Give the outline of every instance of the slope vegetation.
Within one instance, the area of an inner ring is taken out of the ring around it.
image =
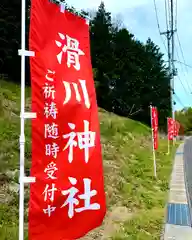
[[[104,239],[109,239],[118,240],[122,239],[131,240],[142,240],[159,239],[161,234],[162,225],[164,218],[165,211],[164,210],[167,198],[168,186],[171,169],[172,156],[166,156],[167,146],[166,140],[160,139],[160,147],[157,153],[157,163],[158,179],[154,179],[153,174],[153,165],[151,149],[151,133],[149,128],[137,122],[108,113],[103,110],[99,111],[101,130],[102,142],[105,176],[105,183],[108,206],[108,212],[102,226],[92,232],[84,238],[88,240],[95,239],[99,240]],[[18,240],[18,179],[19,157],[19,138],[20,124],[19,118],[20,110],[20,86],[0,80],[0,240]],[[30,148],[30,122],[26,122],[26,172],[29,173],[31,155]],[[26,89],[26,96],[27,110],[30,111],[30,89]],[[28,188],[26,188],[26,231],[27,229],[27,216]],[[172,154],[174,153],[174,149],[172,149]]]

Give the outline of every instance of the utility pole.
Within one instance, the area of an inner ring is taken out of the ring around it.
[[[174,21],[173,10],[174,12],[173,0],[167,0],[169,5],[168,9],[172,12],[168,13],[168,16],[170,16],[168,26],[168,28],[166,32],[162,32],[161,35],[166,35],[167,40],[168,52],[168,65],[170,77],[170,94],[172,113],[172,119],[175,120],[175,106],[174,108],[175,103],[173,99],[174,89],[174,77],[177,76],[174,61],[175,63],[174,56],[174,35],[176,31],[176,29],[174,29]]]
[[[174,46],[175,48],[174,43],[175,45],[174,40],[174,35],[176,31],[176,29],[174,29],[174,25],[173,20],[174,22],[173,11],[173,0],[170,0],[171,8],[171,28],[172,44],[172,57],[171,55],[172,59],[171,57],[172,67],[172,88],[173,90],[174,91],[174,78],[176,75],[175,67],[174,62],[175,62],[174,55]],[[172,117],[174,121],[175,119],[175,103],[172,98]],[[173,92],[173,94],[175,93]]]

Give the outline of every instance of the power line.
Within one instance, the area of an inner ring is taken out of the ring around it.
[[[174,61],[184,65],[189,68],[192,68],[192,66],[182,62],[178,60],[176,60]]]
[[[177,102],[179,102],[181,106],[185,108],[185,107],[181,100],[178,96],[179,95],[174,94],[174,96],[177,100]]]
[[[180,98],[179,97],[171,87],[172,93],[173,91],[173,96],[178,99],[176,100],[184,107],[185,107]]]
[[[185,79],[186,82],[189,90],[190,90],[191,93],[192,91],[191,87],[187,79]],[[186,75],[182,64],[180,62],[180,65],[183,71],[185,78],[186,76]],[[176,52],[178,60],[180,60],[179,55],[176,47],[175,51],[176,49]]]
[[[171,25],[171,13],[169,4],[169,0],[168,1],[167,3],[167,0],[165,0],[165,12],[167,9],[168,22],[167,31]]]
[[[181,42],[177,31],[176,34],[179,45],[180,50],[182,57],[185,67],[187,74],[188,72],[188,68],[186,67],[186,63],[183,50],[181,44]],[[176,20],[175,24],[177,24],[177,0],[176,1]],[[183,67],[183,65],[181,65],[181,61],[180,61],[178,52],[177,51],[178,59],[179,60],[182,70],[184,70]],[[190,91],[191,91],[191,86],[189,84],[187,78],[186,80],[187,84]]]
[[[173,58],[174,60],[174,34],[175,32],[173,24],[174,17],[173,14],[173,0],[170,0],[170,2],[165,0],[165,8],[166,22],[167,28],[165,32],[161,32],[160,30],[160,35],[166,35],[167,41],[167,45],[168,61],[168,65],[170,80],[170,87],[171,85],[170,94],[170,100],[172,112],[172,117],[174,120],[175,115],[174,111],[173,94],[172,89],[174,89],[174,78],[176,74],[174,63]],[[158,22],[158,26],[159,26],[159,20]],[[157,13],[157,9],[156,7],[156,11]],[[167,10],[168,8],[168,12],[167,14]],[[167,20],[167,16],[168,14],[168,18]],[[168,20],[169,18],[169,22],[168,24]],[[155,0],[154,0],[154,2],[155,4]],[[161,29],[160,28],[160,27],[157,28]]]
[[[157,10],[156,0],[153,0],[154,4],[155,11],[157,24],[159,33],[161,38],[161,40],[165,48],[165,49],[167,53],[167,48],[165,44],[165,42],[161,34],[160,26],[159,21]]]
[[[157,24],[159,32],[160,32],[160,26],[158,16],[157,9],[156,0],[153,0],[154,4],[155,11],[156,15]]]
[[[187,95],[190,94],[186,89],[179,75],[177,76],[184,90]]]
[[[176,70],[174,64],[175,61],[174,58],[175,47],[174,34],[177,30],[176,31],[177,23],[177,0],[176,1],[176,7],[174,12],[174,5],[173,0],[165,0],[165,13],[166,25],[167,29],[165,32],[161,32],[160,27],[159,19],[158,16],[156,0],[153,0],[156,17],[157,25],[159,33],[162,39],[162,35],[166,35],[168,44],[168,47],[165,46],[165,42],[162,40],[165,48],[168,54],[169,70],[170,78],[171,76],[170,83],[171,87],[170,92],[171,97],[172,115],[173,120],[174,118],[174,110],[173,93],[175,94],[174,95],[180,103],[184,106],[182,102],[178,96],[174,93],[174,78],[176,75],[177,76],[186,94],[188,95],[189,93],[181,80],[180,76],[176,74]],[[179,46],[181,50],[182,51],[180,40],[179,41]],[[184,56],[183,51],[182,54],[184,60]],[[174,14],[175,16],[175,21],[174,18]],[[186,64],[185,59],[184,62]],[[188,84],[189,90],[190,88]],[[179,54],[178,57],[179,59]]]
[[[175,11],[176,9],[175,14],[175,30],[177,27],[177,19],[178,11],[178,7],[177,0],[176,0],[176,4]]]
[[[183,61],[185,64],[186,64],[183,51],[179,37],[178,32],[177,35],[176,33],[179,45],[180,50],[182,55]],[[188,68],[187,71],[188,73]]]
[[[166,21],[167,31],[169,27],[168,26],[168,18],[167,14],[168,16],[167,7],[167,1],[166,0],[164,1],[165,3],[165,11]]]
[[[177,75],[177,77],[179,80],[182,86],[184,91],[186,94],[187,95],[192,94],[190,93],[186,90],[186,88],[183,83],[179,75]],[[174,89],[171,87],[171,90],[173,94],[176,94]]]

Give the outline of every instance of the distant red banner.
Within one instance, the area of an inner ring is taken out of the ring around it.
[[[158,148],[158,112],[156,107],[151,107],[151,120],[152,124],[151,128],[152,126],[153,135],[153,139],[154,149],[157,150]]]
[[[175,121],[174,124],[174,135],[175,137],[179,135],[180,125],[181,124],[177,121]]]
[[[168,123],[168,140],[173,140],[174,136],[174,120],[171,118],[169,118],[167,119]]]
[[[30,40],[30,50],[35,52],[35,57],[31,59],[32,99],[32,111],[37,113],[37,119],[32,121],[32,161],[31,176],[36,177],[36,183],[31,184],[30,195],[29,220],[29,240],[47,240],[51,239],[56,240],[78,239],[94,228],[99,226],[102,222],[106,211],[102,161],[97,104],[94,86],[90,56],[89,27],[86,20],[66,11],[63,14],[58,6],[46,0],[32,0],[31,13]]]

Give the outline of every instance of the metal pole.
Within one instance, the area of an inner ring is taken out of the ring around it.
[[[172,46],[172,54],[171,58],[172,66],[172,88],[174,92],[174,79],[175,73],[174,58],[174,32],[175,34],[174,28],[174,24],[173,20],[174,22],[173,11],[173,0],[170,0],[171,6],[171,30]],[[174,125],[175,123],[175,111],[174,102],[172,98],[172,118],[174,121]],[[176,137],[174,136],[173,136],[173,143],[174,145],[176,141]]]
[[[170,100],[172,112],[172,118],[173,116],[173,89],[172,74],[172,70],[171,59],[171,55],[170,40],[170,31],[167,31],[167,37],[168,53],[168,64],[170,79]]]
[[[173,0],[170,0],[171,4],[171,30],[172,46],[172,54],[171,58],[172,68],[172,88],[174,92],[174,74],[175,70],[174,63],[174,26],[173,19],[174,21],[173,16]],[[172,100],[172,119],[175,120],[175,114],[174,107],[174,103]]]
[[[151,123],[152,138],[152,146],[153,160],[154,169],[154,173],[155,179],[157,177],[156,164],[156,158],[154,146],[154,137],[153,133],[152,118],[152,107],[150,104],[150,109]]]
[[[174,77],[175,73],[174,60],[174,34],[176,30],[174,30],[174,26],[173,19],[174,21],[173,12],[173,0],[168,0],[168,3],[170,7],[171,12],[170,15],[169,22],[169,26],[167,26],[167,31],[165,32],[159,33],[163,35],[166,34],[167,38],[168,50],[168,58],[170,81],[170,97],[172,113],[171,114],[173,120],[175,120],[175,110],[173,98],[174,90]],[[172,44],[172,48],[171,46]]]
[[[24,126],[25,122],[24,118],[25,108],[25,56],[23,53],[21,56],[21,111],[20,116],[21,120],[20,127],[20,181],[19,179],[20,183],[19,204],[19,240],[24,240],[24,164],[25,144]],[[25,0],[22,0],[22,4],[21,11],[22,22],[21,27],[22,25],[21,34],[21,50],[25,51],[25,15],[26,9]]]

